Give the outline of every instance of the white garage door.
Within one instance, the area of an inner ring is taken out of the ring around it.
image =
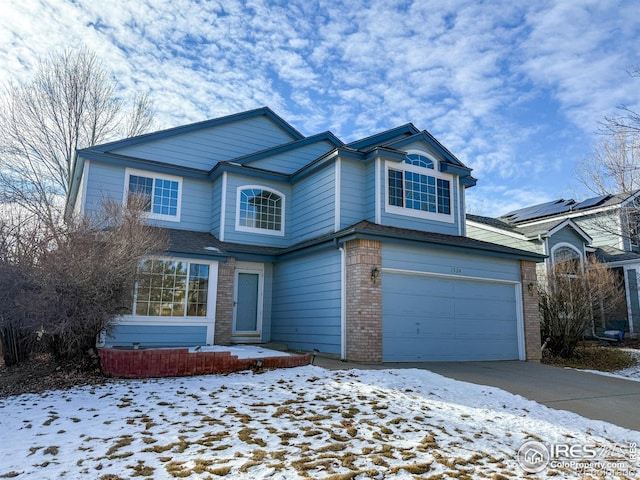
[[[451,361],[474,360],[502,360],[519,358],[518,321],[515,284],[392,273],[384,272],[383,277],[383,361]]]

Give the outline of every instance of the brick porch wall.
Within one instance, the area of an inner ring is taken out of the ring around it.
[[[537,275],[535,262],[521,260],[520,264],[522,287],[522,297],[523,303],[524,325],[525,347],[526,360],[539,362],[541,358],[541,338],[540,329],[539,302],[537,290]],[[529,290],[530,283],[532,285],[531,292]]]
[[[214,344],[219,345],[227,345],[231,343],[233,311],[233,294],[235,267],[236,265],[235,258],[230,258],[225,262],[218,263],[218,280],[216,302],[216,313],[214,339]]]
[[[382,362],[382,309],[381,242],[372,240],[357,239],[345,242],[346,264],[346,355],[348,361],[377,362]],[[379,276],[374,284],[371,278],[372,268],[377,268]]]
[[[196,352],[190,353],[188,349],[160,349],[138,350],[124,350],[108,348],[103,348],[98,350],[103,373],[108,376],[123,378],[144,378],[186,376],[219,373],[228,373],[252,369],[256,370],[297,367],[310,364],[313,358],[312,354],[269,357],[258,359],[239,358],[229,352]]]

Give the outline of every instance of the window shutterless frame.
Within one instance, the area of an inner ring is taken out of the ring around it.
[[[183,181],[182,177],[160,174],[153,172],[126,168],[125,173],[124,198],[122,202],[126,205],[131,195],[136,195],[142,198],[146,215],[148,219],[162,220],[176,222],[180,222],[181,212],[182,188]]]

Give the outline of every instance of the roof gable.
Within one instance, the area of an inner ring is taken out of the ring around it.
[[[283,119],[276,114],[268,107],[260,108],[203,121],[162,130],[91,147],[88,148],[102,152],[111,152],[142,144],[197,131],[241,121],[262,116],[266,118],[293,140],[299,140],[304,138],[304,136]]]
[[[356,141],[347,144],[346,146],[353,149],[365,151],[377,146],[382,146],[387,145],[391,142],[415,135],[421,132],[412,124],[410,123],[372,135]]]

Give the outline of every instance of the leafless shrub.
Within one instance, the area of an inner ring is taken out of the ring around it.
[[[29,242],[24,242],[20,235],[4,243],[14,244],[17,251],[11,254],[0,270],[0,284],[10,284],[17,276],[16,269],[25,280],[15,283],[6,296],[13,295],[14,301],[6,315],[0,317],[0,328],[19,325],[33,348],[33,339],[38,338],[38,344],[60,358],[80,358],[95,346],[96,338],[100,333],[111,329],[117,316],[130,311],[138,263],[144,257],[164,250],[164,240],[159,230],[147,225],[142,212],[131,200],[127,208],[113,201],[104,201],[102,215],[82,219],[69,224],[50,235],[41,235],[43,247],[34,252],[33,256],[25,256],[25,261],[17,261]]]
[[[572,355],[579,341],[587,334],[591,333],[595,325],[600,323],[607,314],[613,314],[624,311],[625,300],[622,282],[615,272],[593,258],[589,258],[583,270],[576,261],[567,261],[558,263],[547,272],[547,280],[539,290],[542,335],[544,339],[548,339],[547,346],[553,354],[567,358]]]

